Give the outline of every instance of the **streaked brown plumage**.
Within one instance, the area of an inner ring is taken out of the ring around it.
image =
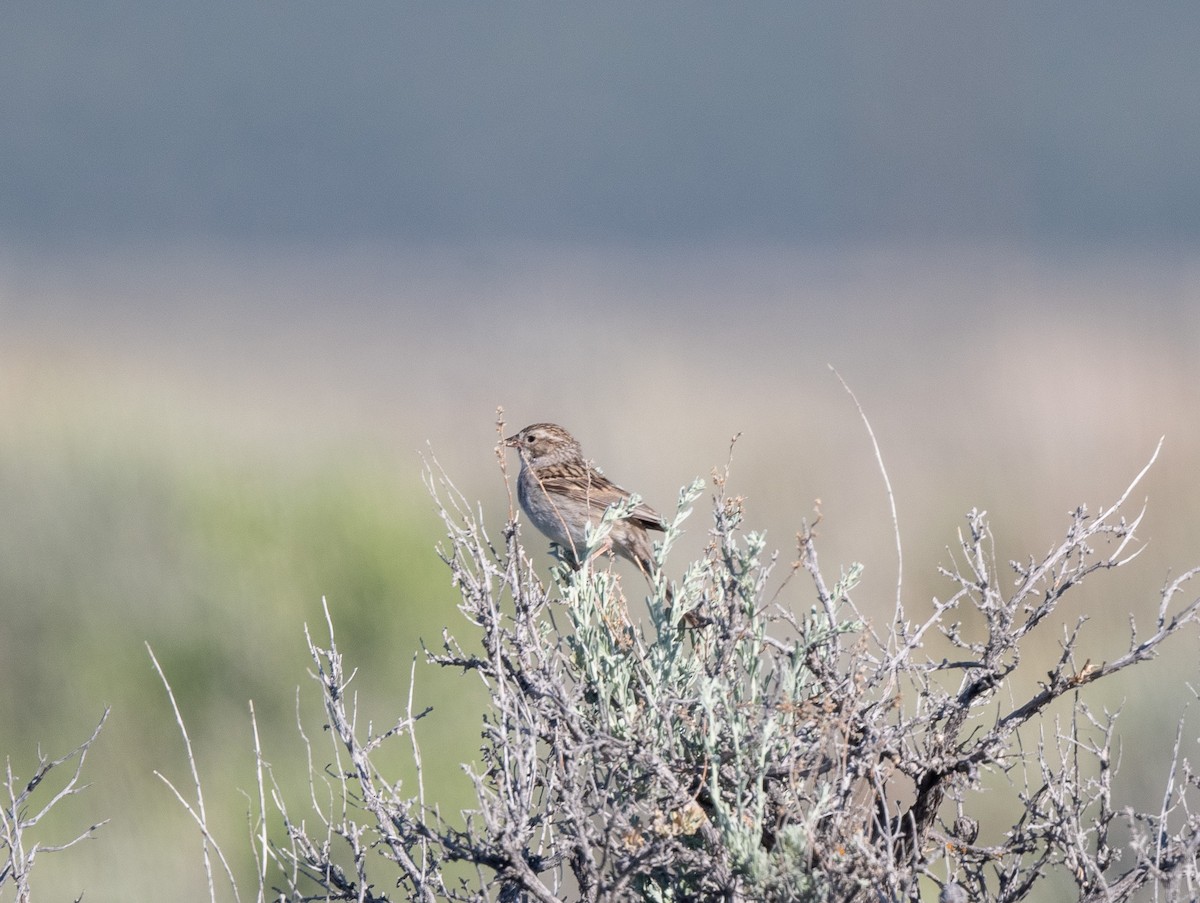
[[[518,497],[522,508],[533,524],[545,535],[560,546],[578,567],[586,547],[585,532],[587,523],[598,524],[608,506],[629,499],[630,493],[615,484],[584,458],[580,444],[566,429],[551,423],[531,424],[505,440],[505,444],[518,450],[522,464],[518,482]],[[656,510],[643,502],[635,507],[630,515],[614,524],[608,540],[612,549],[635,564],[649,580],[654,573],[653,548],[647,530],[665,531],[666,524]]]

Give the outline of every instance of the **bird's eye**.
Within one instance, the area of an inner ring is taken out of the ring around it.
[[[529,444],[533,444],[536,438],[532,435],[527,435],[524,440]]]

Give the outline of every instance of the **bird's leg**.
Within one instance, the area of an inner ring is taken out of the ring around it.
[[[552,543],[552,547],[560,559],[564,561],[574,570],[581,570],[585,564],[591,564],[596,560],[606,555],[612,557],[614,551],[612,541],[609,537],[603,544],[594,549],[585,557],[581,559],[572,543],[569,547],[559,543]]]
[[[573,570],[577,571],[581,569],[583,563],[576,554],[573,545],[565,545],[555,542],[551,542],[551,553]]]

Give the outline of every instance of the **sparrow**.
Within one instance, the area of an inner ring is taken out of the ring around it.
[[[597,525],[610,505],[628,500],[631,494],[610,480],[584,457],[579,442],[563,427],[550,423],[535,423],[504,440],[505,445],[516,449],[522,461],[517,485],[520,506],[535,527],[565,552],[572,566],[578,568],[586,549],[585,531],[588,524]],[[636,565],[649,582],[657,572],[649,530],[665,532],[667,526],[661,515],[646,503],[640,501],[626,517],[614,523],[605,547],[597,552],[613,551]]]

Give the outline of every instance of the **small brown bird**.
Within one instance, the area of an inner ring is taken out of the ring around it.
[[[585,531],[587,524],[597,525],[610,505],[630,499],[630,493],[613,483],[584,458],[579,442],[564,428],[550,423],[536,423],[505,439],[505,445],[517,449],[521,459],[521,469],[518,480],[518,496],[521,507],[537,529],[564,550],[575,568],[579,566],[586,549]],[[666,531],[666,524],[658,512],[645,503],[639,503],[627,517],[614,523],[607,541],[612,550],[636,565],[650,581],[656,571],[652,545],[647,530]]]

